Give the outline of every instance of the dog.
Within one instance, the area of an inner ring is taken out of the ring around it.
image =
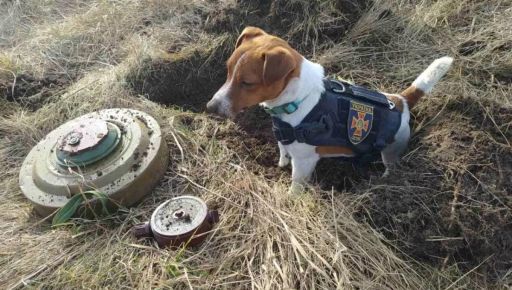
[[[406,149],[410,136],[410,111],[423,95],[429,93],[437,82],[446,74],[454,59],[447,56],[437,59],[415,79],[412,85],[399,94],[391,94],[372,91],[343,82],[333,80],[325,82],[324,69],[321,65],[308,60],[281,38],[271,35],[257,27],[246,27],[238,38],[233,52],[227,61],[227,80],[207,104],[206,112],[233,118],[240,112],[249,107],[259,104],[272,115],[274,130],[277,138],[280,155],[278,166],[283,167],[291,163],[292,169],[291,192],[301,191],[309,180],[320,158],[329,157],[355,158],[363,156],[375,156],[365,151],[374,151],[381,156],[386,169],[383,176],[387,176]],[[317,113],[319,107],[344,107],[344,113]],[[309,137],[304,137],[304,128],[308,129]],[[328,101],[324,101],[326,95],[332,95]],[[322,116],[315,119],[311,117],[312,114]],[[304,124],[304,119],[311,119],[309,123]],[[317,127],[321,133],[315,134]],[[377,116],[380,123],[376,125]],[[335,102],[343,102],[342,106]]]

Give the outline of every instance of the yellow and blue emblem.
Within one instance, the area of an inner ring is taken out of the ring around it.
[[[348,116],[348,130],[349,140],[355,145],[361,143],[368,136],[370,132],[372,127],[373,117],[373,106],[368,105],[360,103],[354,101],[350,101],[350,108]]]

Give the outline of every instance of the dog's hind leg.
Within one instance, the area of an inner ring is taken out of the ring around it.
[[[407,147],[408,142],[408,138],[398,141],[398,140],[391,144],[386,147],[381,153],[382,159],[386,169],[383,175],[383,177],[389,176],[390,172],[394,170],[399,161],[402,154]]]
[[[400,129],[397,132],[394,137],[394,142],[388,145],[381,153],[382,159],[386,169],[382,177],[387,177],[394,168],[397,163],[398,163],[403,152],[406,150],[410,136],[410,128],[409,121],[410,115],[409,110],[406,103],[404,105],[404,109],[402,113]]]

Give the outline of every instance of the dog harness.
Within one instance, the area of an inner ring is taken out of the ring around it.
[[[289,103],[270,109],[265,110],[272,115],[273,132],[277,140],[284,145],[296,142],[317,146],[341,146],[351,148],[360,162],[369,162],[375,160],[388,143],[392,143],[401,123],[401,112],[397,110],[394,103],[386,98],[382,93],[344,82],[324,79],[325,91],[321,96],[319,102],[303,120],[299,125],[293,127],[276,116],[285,113],[290,114],[297,110],[299,104],[303,101]]]

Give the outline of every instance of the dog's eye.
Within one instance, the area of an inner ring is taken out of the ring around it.
[[[254,83],[252,83],[245,81],[243,81],[241,82],[242,86],[246,87],[250,87],[254,85]]]

